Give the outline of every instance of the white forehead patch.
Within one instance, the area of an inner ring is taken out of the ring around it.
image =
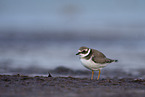
[[[78,52],[81,52],[81,50],[78,50]]]

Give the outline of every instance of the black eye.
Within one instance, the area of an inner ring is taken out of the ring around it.
[[[85,51],[82,51],[82,53],[85,53]]]

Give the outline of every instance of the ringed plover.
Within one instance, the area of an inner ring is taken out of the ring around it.
[[[97,80],[99,80],[100,75],[101,71],[101,69],[108,65],[108,64],[113,62],[117,62],[119,60],[114,60],[107,58],[106,57],[103,53],[97,50],[93,49],[83,46],[81,47],[80,47],[77,54],[75,55],[80,55],[80,60],[82,64],[82,65],[91,70],[92,70],[92,73],[91,80],[93,80],[94,71],[100,70],[99,71],[99,72]]]

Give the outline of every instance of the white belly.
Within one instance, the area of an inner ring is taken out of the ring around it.
[[[107,66],[107,64],[103,64],[95,63],[90,59],[88,60],[80,58],[82,59],[80,59],[82,64],[83,65],[87,68],[91,70],[97,70],[101,69],[106,66]]]

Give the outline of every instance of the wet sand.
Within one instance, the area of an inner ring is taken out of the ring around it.
[[[88,78],[84,78],[66,77],[55,77],[33,76],[35,77],[26,76],[18,74],[19,75],[0,75],[0,97],[87,97],[91,96],[92,97],[130,97],[128,96],[135,97],[144,97],[145,93],[145,79],[125,78],[112,78],[114,79],[108,78],[98,80],[100,81],[95,80],[97,79],[91,80]]]

